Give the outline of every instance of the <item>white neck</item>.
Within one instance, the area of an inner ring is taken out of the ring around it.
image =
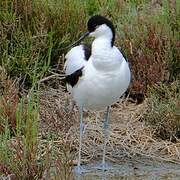
[[[119,62],[115,59],[116,57],[114,51],[114,47],[111,46],[111,39],[107,38],[101,36],[95,39],[92,44],[92,63],[95,68],[102,71],[107,72],[111,71],[117,68],[119,68]]]
[[[112,45],[111,44],[113,38],[113,34],[110,28],[105,24],[104,24],[100,26],[94,31],[95,32],[90,33],[90,36],[95,38],[92,44],[92,55],[93,53],[98,54],[98,51],[101,52],[101,56],[102,56],[102,52],[103,50],[105,51],[111,49]]]
[[[106,37],[107,36],[101,36],[97,38],[96,37],[92,44],[92,55],[98,56],[98,55],[102,56],[102,53],[106,53],[107,51],[111,50],[112,46],[111,45],[111,39]]]

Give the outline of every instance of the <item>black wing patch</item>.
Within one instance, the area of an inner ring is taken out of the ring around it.
[[[83,67],[77,70],[73,73],[69,75],[67,75],[65,79],[67,80],[65,81],[73,87],[76,85],[79,79],[82,75],[82,69],[85,67]]]
[[[88,62],[88,60],[91,55],[91,45],[83,44],[83,49],[85,54],[85,58]]]

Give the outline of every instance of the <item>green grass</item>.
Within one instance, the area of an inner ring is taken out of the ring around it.
[[[180,138],[180,81],[176,81],[168,85],[162,84],[162,83],[154,85],[151,89],[150,87],[149,94],[147,104],[147,110],[144,114],[143,119],[145,121],[153,127],[156,132],[156,135],[161,138],[165,140],[167,139],[176,142],[178,138]]]
[[[85,30],[87,20],[90,16],[98,13],[106,16],[112,19],[117,28],[117,39],[116,44],[121,47],[127,56],[132,67],[133,75],[133,89],[145,93],[148,85],[158,81],[159,77],[163,80],[173,80],[178,77],[180,68],[178,63],[179,57],[178,49],[180,24],[178,18],[180,15],[180,4],[177,0],[175,5],[171,5],[170,1],[166,0],[159,4],[154,5],[148,1],[102,1],[84,1],[76,0],[72,2],[63,0],[59,1],[54,0],[40,1],[21,1],[18,3],[15,1],[2,0],[0,16],[1,42],[0,48],[1,66],[5,67],[8,73],[12,77],[20,77],[25,84],[25,87],[31,87],[33,81],[32,76],[35,70],[37,80],[41,78],[48,73],[48,70],[52,68],[52,65],[56,65],[63,52],[62,48],[69,44],[80,36]],[[167,69],[170,77],[163,77]],[[157,77],[151,75],[153,72]]]
[[[33,179],[42,177],[43,172],[44,168],[44,161],[39,157],[38,159],[38,129],[39,117],[38,102],[34,99],[38,97],[33,92],[25,104],[24,98],[19,101],[17,100],[15,108],[15,113],[11,114],[15,120],[13,126],[11,125],[12,117],[4,111],[1,117],[1,121],[6,119],[6,124],[4,124],[4,131],[1,131],[0,138],[1,139],[0,144],[0,172],[5,175],[12,174],[15,178],[20,179]],[[10,98],[7,103],[7,107],[11,108],[11,102]],[[2,103],[0,107],[3,107]]]
[[[70,154],[64,154],[64,147],[62,147],[60,155],[54,146],[48,151],[42,157],[39,136],[38,137],[39,127],[39,82],[43,77],[48,76],[50,71],[61,72],[63,67],[62,56],[67,52],[63,48],[78,38],[82,33],[86,31],[86,23],[90,16],[96,14],[100,14],[109,18],[115,23],[117,35],[116,36],[116,44],[125,54],[130,64],[132,73],[132,80],[130,92],[141,93],[149,98],[149,105],[150,109],[145,115],[145,120],[157,128],[159,132],[168,127],[170,129],[160,137],[167,138],[177,137],[179,127],[176,117],[176,108],[179,107],[179,96],[174,96],[173,83],[177,83],[180,76],[180,52],[179,54],[180,38],[180,1],[166,0],[154,4],[147,0],[130,0],[126,1],[110,0],[101,1],[91,0],[45,0],[47,1],[39,0],[1,0],[0,5],[0,107],[0,175],[6,176],[11,173],[16,178],[22,178],[24,173],[24,179],[41,178],[45,172],[48,177],[52,173],[50,167],[56,163],[58,168],[54,172],[54,177],[65,176],[69,179],[71,175],[66,170],[71,173],[71,168],[68,163],[71,156]],[[158,99],[162,96],[158,91],[159,88],[169,99]],[[48,138],[46,143],[47,151],[53,138]],[[171,81],[171,85],[166,86],[162,83],[170,84]],[[161,85],[155,84],[162,81]],[[149,92],[148,87],[153,87]],[[172,117],[167,116],[167,111]],[[66,169],[61,171],[62,166]],[[165,117],[161,121],[158,119]],[[167,124],[167,119],[171,119]],[[64,158],[68,161],[62,161]]]
[[[2,96],[0,107],[0,123],[1,127],[0,132],[0,176],[5,177],[11,175],[12,178],[19,179],[39,179],[44,177],[49,178],[53,176],[56,179],[72,179],[72,162],[74,154],[71,150],[72,148],[70,143],[64,140],[58,148],[53,142],[58,139],[59,133],[57,132],[56,136],[52,134],[47,135],[46,139],[42,139],[39,128],[40,122],[39,110],[40,106],[39,101],[39,90],[36,88],[31,90],[31,92],[28,97],[19,98],[15,98],[17,95],[16,87],[10,82],[8,81],[11,85],[8,92]]]

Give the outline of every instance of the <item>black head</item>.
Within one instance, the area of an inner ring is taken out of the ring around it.
[[[93,16],[89,19],[87,24],[88,28],[88,30],[90,33],[95,31],[98,26],[105,24],[111,29],[113,35],[111,43],[112,47],[113,46],[115,39],[115,29],[111,21],[104,17],[99,15],[94,15],[96,16]]]
[[[87,24],[88,30],[89,31],[84,34],[76,41],[72,44],[66,47],[67,48],[74,46],[78,44],[84,39],[88,36],[92,34],[91,33],[95,32],[97,28],[101,25],[105,24],[106,25],[111,29],[112,35],[111,46],[115,45],[114,44],[115,38],[115,29],[111,21],[104,17],[99,15],[94,15],[96,16],[93,16],[89,19]]]

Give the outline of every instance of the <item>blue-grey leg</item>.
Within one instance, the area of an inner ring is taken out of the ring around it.
[[[84,128],[83,121],[83,107],[81,107],[80,110],[80,134],[79,147],[78,162],[76,169],[75,167],[75,172],[79,174],[81,174],[83,170],[82,171],[81,164],[81,155],[82,143],[83,129]]]
[[[103,126],[104,130],[104,139],[103,154],[102,164],[102,168],[104,171],[107,167],[107,164],[105,163],[106,151],[106,145],[108,140],[109,132],[109,118],[110,106],[108,106],[106,112],[105,112],[104,127]]]

